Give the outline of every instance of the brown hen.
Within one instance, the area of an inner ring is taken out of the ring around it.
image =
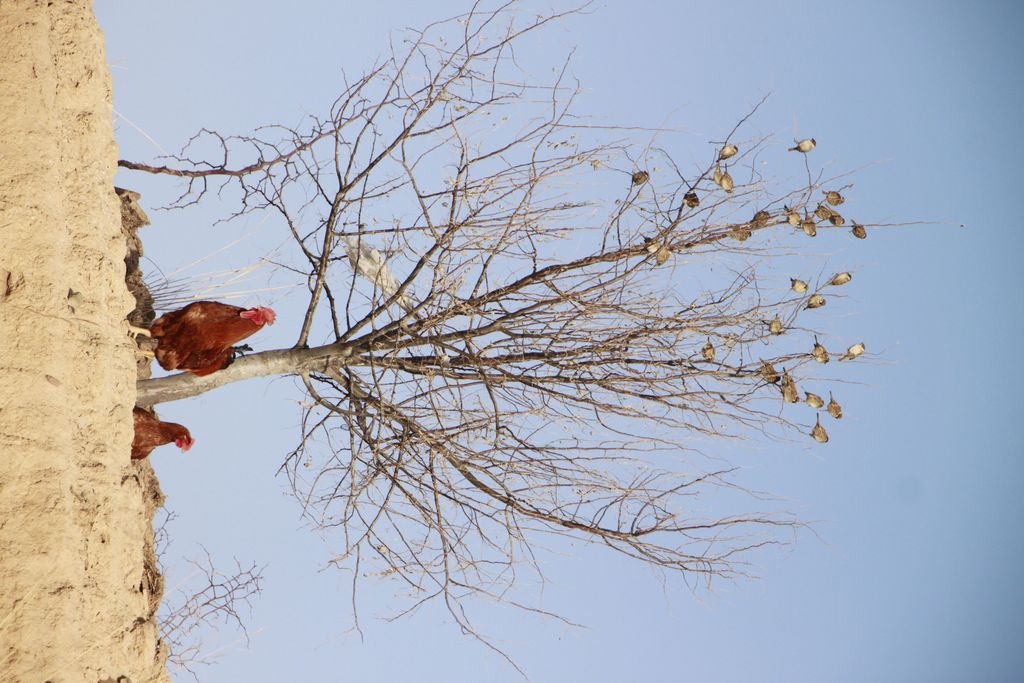
[[[207,375],[222,369],[232,362],[234,354],[233,345],[257,332],[265,324],[273,324],[277,316],[272,309],[264,307],[247,309],[223,303],[208,301],[200,301],[159,317],[153,324],[149,332],[157,344],[155,356],[161,367],[167,370],[185,370],[199,376]]]
[[[146,458],[154,448],[173,442],[177,446],[184,452],[188,451],[195,442],[188,429],[179,424],[160,421],[155,415],[136,406],[133,411],[134,425],[134,435],[131,454],[131,460],[137,460]]]

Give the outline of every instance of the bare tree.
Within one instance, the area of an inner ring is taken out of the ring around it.
[[[261,592],[262,569],[254,563],[245,566],[237,561],[234,570],[226,574],[217,569],[210,554],[204,549],[204,558],[188,561],[191,571],[184,584],[166,601],[159,619],[161,639],[168,649],[168,661],[171,665],[189,673],[198,681],[197,667],[214,663],[216,653],[205,650],[204,635],[222,625],[233,626],[240,634],[245,643],[249,642],[248,632],[240,612],[251,605],[251,598]]]
[[[140,405],[188,398],[230,382],[266,375],[295,374],[309,393],[298,443],[281,465],[310,520],[341,537],[344,549],[334,562],[352,568],[371,561],[413,590],[412,609],[427,600],[440,599],[465,631],[476,635],[463,602],[474,595],[501,598],[523,570],[540,571],[529,545],[547,533],[590,539],[645,563],[703,581],[744,574],[749,551],[788,540],[800,522],[781,512],[722,512],[709,492],[743,491],[732,466],[701,454],[733,437],[808,433],[825,442],[818,395],[800,407],[798,385],[841,354],[826,351],[815,328],[815,310],[829,300],[829,284],[771,277],[773,257],[801,248],[810,236],[851,230],[837,209],[847,186],[811,170],[812,157],[743,133],[749,114],[709,145],[706,163],[688,169],[660,132],[602,125],[573,111],[578,89],[564,66],[552,83],[540,84],[518,67],[514,48],[540,29],[574,12],[526,18],[511,4],[469,12],[416,33],[364,76],[347,85],[328,113],[293,128],[272,125],[245,136],[202,130],[165,167],[122,161],[122,167],[183,178],[187,184],[175,207],[210,198],[238,202],[227,219],[270,212],[293,239],[295,263],[279,263],[304,279],[310,295],[292,347],[253,354],[206,378],[185,374],[139,382]],[[754,160],[771,154],[800,156],[807,176],[783,190],[759,175]]]
[[[239,640],[249,644],[249,634],[242,612],[251,607],[251,599],[262,592],[262,568],[255,563],[244,565],[235,558],[235,568],[232,573],[226,573],[216,568],[213,558],[205,546],[201,557],[183,561],[187,571],[177,583],[171,596],[164,597],[158,616],[161,643],[167,648],[169,664],[181,671],[188,672],[198,682],[197,668],[213,664],[218,652],[209,645],[209,634],[227,625],[239,633]],[[170,543],[169,525],[177,515],[165,509],[154,533],[154,556],[160,572],[153,572],[163,592],[163,580],[167,573],[165,559]]]

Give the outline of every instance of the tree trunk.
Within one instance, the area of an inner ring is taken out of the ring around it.
[[[144,549],[152,533],[149,516],[154,501],[145,488],[149,472],[129,460],[136,369],[124,319],[134,304],[125,287],[124,244],[118,202],[112,187],[116,163],[110,86],[101,34],[88,2],[7,0],[0,4],[0,287],[0,681],[167,681],[153,614],[152,569],[144,566]]]

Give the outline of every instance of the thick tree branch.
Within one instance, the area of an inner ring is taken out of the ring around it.
[[[149,406],[193,397],[231,383],[266,376],[300,373],[324,368],[326,364],[337,366],[351,356],[351,347],[342,343],[311,348],[300,348],[273,350],[246,356],[237,360],[227,368],[211,375],[200,377],[187,372],[160,378],[137,381],[137,405]]]

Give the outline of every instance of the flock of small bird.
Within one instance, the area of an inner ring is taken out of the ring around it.
[[[212,301],[199,301],[159,317],[149,329],[133,328],[134,333],[149,336],[157,343],[153,355],[164,370],[182,370],[203,377],[225,368],[247,347],[234,346],[268,324],[273,325],[276,315],[270,308],[260,307],[248,309]],[[160,421],[152,412],[136,406],[133,411],[135,432],[131,456],[133,460],[146,458],[156,446],[173,443],[185,452],[195,443],[184,425]],[[407,295],[398,293],[400,286],[379,251],[365,243],[360,236],[348,236],[346,240],[349,261],[355,273],[368,279],[388,298],[398,295],[394,301],[409,311],[413,304]],[[778,384],[786,403],[799,402],[799,394],[793,378],[785,371],[780,375],[769,362],[763,361],[761,376],[766,382]],[[714,182],[729,194],[736,185],[727,169],[723,170],[719,164],[739,154],[738,145],[728,143],[720,149],[713,176]],[[832,208],[846,201],[838,191],[829,191],[813,213],[817,217],[839,227],[846,220]],[[787,222],[794,227],[799,227],[809,236],[815,236],[817,224],[810,216],[801,218],[795,210],[785,207]],[[656,240],[647,239],[645,247],[659,265],[667,261],[673,252]],[[761,210],[750,221],[750,227],[763,228],[771,222],[771,213]],[[820,363],[829,362],[829,354],[816,338],[811,356]],[[806,154],[816,147],[815,138],[807,138],[788,150]],[[849,347],[839,360],[851,360],[865,352],[865,344],[859,343]],[[807,300],[805,309],[817,309],[827,304],[824,296],[815,292]],[[826,443],[829,437],[818,419],[810,434],[817,442]],[[649,171],[637,170],[631,176],[631,185],[638,186],[650,181]],[[827,284],[840,287],[853,279],[849,272],[835,274]],[[777,315],[767,326],[771,335],[782,335],[786,329]],[[825,405],[820,396],[806,391],[804,401],[816,410]],[[842,408],[831,395],[826,411],[836,419],[842,418]],[[707,362],[715,362],[715,349],[709,339],[700,352]],[[699,207],[699,196],[691,189],[683,197],[685,205],[690,208]],[[808,285],[802,280],[791,277],[791,289],[798,294],[807,293]],[[753,233],[749,228],[736,228],[731,235],[742,242]],[[854,223],[853,234],[860,239],[867,237],[863,226]]]
[[[824,201],[819,203],[815,210],[802,217],[797,211],[787,206],[782,208],[789,226],[800,228],[809,238],[817,235],[818,223],[816,219],[829,222],[833,226],[838,227],[846,224],[846,219],[833,208],[844,203],[845,199],[837,190],[826,191]],[[719,151],[712,175],[712,181],[728,194],[734,191],[735,183],[726,165],[723,170],[722,162],[729,160],[739,154],[739,147],[732,143],[726,143]],[[763,228],[770,224],[773,215],[767,211],[759,209],[748,223],[734,226],[728,235],[738,241],[745,241],[752,236],[754,228]],[[807,154],[817,146],[814,137],[798,141],[790,150]],[[656,261],[660,265],[667,261],[672,252],[650,243],[647,246],[649,252],[656,255]],[[690,189],[683,195],[683,203],[688,208],[697,208],[700,204],[700,198],[694,189]],[[631,181],[633,186],[643,185],[650,181],[650,173],[644,169],[632,172]],[[859,239],[866,239],[868,233],[862,224],[852,221],[852,235]]]
[[[815,218],[837,227],[845,224],[845,218],[833,208],[843,204],[846,200],[839,191],[829,190],[813,212],[802,217],[797,211],[787,206],[782,209],[787,223],[794,228],[799,228],[809,237],[816,237],[818,224]],[[788,403],[800,403],[799,392],[795,382],[785,369],[781,375],[769,362],[763,361],[760,376],[766,383],[778,385],[784,401]],[[723,170],[722,163],[739,154],[739,146],[728,142],[719,151],[712,177],[713,182],[728,194],[736,187],[727,167]],[[753,234],[751,228],[763,228],[770,224],[773,215],[760,209],[748,223],[731,229],[729,236],[743,242]],[[835,419],[841,419],[843,414],[841,406],[830,393],[828,405],[817,393],[805,392],[804,402],[816,410],[823,408]],[[658,265],[665,263],[672,253],[668,247],[651,238],[647,238],[644,245],[647,252],[653,254]],[[816,338],[810,354],[815,361],[823,364],[829,362],[831,356]],[[867,348],[862,342],[851,345],[839,358],[840,362],[852,360],[863,354]],[[816,423],[809,434],[819,443],[826,443],[830,437],[820,421],[820,416],[816,416]],[[800,140],[788,150],[805,154],[815,149],[817,141],[813,138]],[[820,292],[814,292],[806,300],[805,309],[817,309],[826,305],[827,300]],[[841,286],[853,281],[851,272],[842,272],[834,275],[825,285]],[[785,325],[777,314],[767,325],[770,334],[777,336],[785,333]],[[700,354],[706,362],[715,363],[716,351],[709,337]],[[790,278],[791,290],[802,295],[808,292],[808,283],[798,278]],[[691,189],[682,198],[687,208],[696,208],[700,202],[698,195]],[[642,185],[650,180],[649,172],[640,170],[632,173],[632,185]],[[867,235],[864,226],[853,222],[852,234],[859,239],[865,239]]]

